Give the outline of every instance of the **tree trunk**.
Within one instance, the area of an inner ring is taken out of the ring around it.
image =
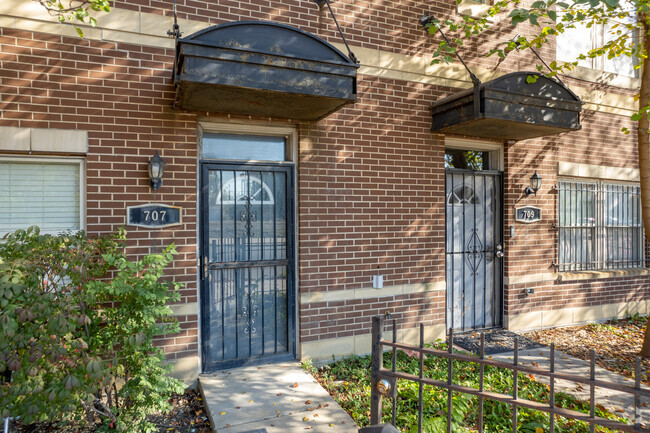
[[[646,238],[650,239],[650,139],[649,135],[650,127],[650,120],[647,113],[643,113],[638,123],[637,136],[639,161],[640,179],[642,214]],[[642,109],[650,104],[650,59],[643,59],[641,70],[641,81],[639,95],[639,107]],[[644,51],[646,54],[650,53],[650,27],[647,14],[643,13],[637,17],[641,21],[642,29]],[[646,357],[650,357],[650,317],[649,317],[644,338],[643,344],[640,355]]]

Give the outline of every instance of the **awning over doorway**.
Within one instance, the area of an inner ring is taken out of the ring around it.
[[[318,120],[348,104],[356,101],[356,78],[358,65],[326,41],[302,30],[283,24],[259,21],[241,21],[211,27],[178,40],[174,74],[177,107],[189,110],[234,113],[257,116],[287,118],[302,120]]]
[[[580,129],[580,115],[582,104],[580,100],[574,93],[561,83],[536,72],[514,72],[482,84],[475,88],[469,89],[452,95],[433,104],[432,109],[432,132],[463,135],[485,138],[508,140],[520,140],[556,134]],[[535,82],[527,82],[530,76],[536,77]]]

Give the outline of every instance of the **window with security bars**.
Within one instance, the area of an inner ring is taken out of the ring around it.
[[[558,261],[559,271],[576,271],[638,268],[644,266],[644,237],[641,213],[640,190],[639,185],[622,184],[592,181],[565,180],[558,182],[558,220],[559,254]]]

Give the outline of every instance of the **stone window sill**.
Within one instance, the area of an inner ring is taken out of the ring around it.
[[[596,271],[574,272],[563,272],[558,274],[558,281],[573,281],[586,280],[601,279],[625,277],[650,276],[650,269],[644,268],[637,268],[635,269],[609,270],[605,271]]]

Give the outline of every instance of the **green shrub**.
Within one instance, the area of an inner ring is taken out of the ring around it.
[[[92,239],[81,233],[54,235],[41,235],[36,227],[5,235],[0,245],[0,373],[12,372],[12,382],[0,387],[1,416],[19,417],[23,423],[102,420],[101,430],[112,429],[122,432],[145,432],[155,430],[145,417],[155,411],[168,409],[169,394],[183,390],[183,383],[168,376],[162,351],[153,344],[154,336],[177,333],[179,325],[168,318],[171,312],[165,303],[178,300],[177,284],[160,281],[164,268],[171,262],[175,253],[172,245],[159,254],[150,254],[138,261],[127,261],[124,251],[125,231]]]

